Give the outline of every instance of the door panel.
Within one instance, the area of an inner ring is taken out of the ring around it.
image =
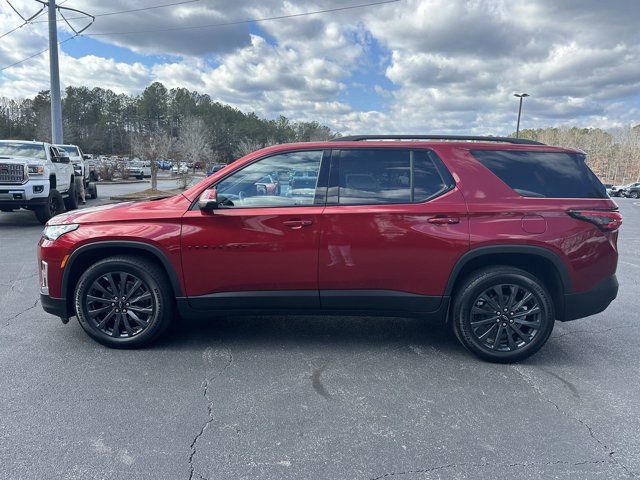
[[[348,206],[327,206],[322,216],[322,235],[320,243],[319,288],[323,290],[341,290],[370,289],[405,292],[433,296],[443,295],[445,286],[455,262],[469,247],[469,234],[466,206],[460,192],[455,189],[425,204]],[[430,219],[446,217],[459,219],[456,223],[431,223]]]
[[[187,212],[183,218],[182,246],[185,283],[189,297],[225,292],[293,290],[317,290],[317,253],[319,238],[319,223],[322,206],[288,208],[220,209],[211,214],[196,210]],[[306,223],[303,227],[287,226],[288,222]]]
[[[323,309],[346,303],[345,296],[358,309],[372,304],[371,295],[378,296],[377,302],[395,308],[402,305],[409,309],[411,304],[421,311],[431,311],[437,309],[451,270],[459,257],[469,249],[468,214],[466,204],[453,179],[440,160],[430,150],[363,148],[332,152],[327,205],[322,216],[319,262],[319,285]]]
[[[219,208],[211,212],[203,212],[195,208],[183,216],[182,246],[183,268],[187,293],[193,306],[197,308],[231,308],[258,309],[281,308],[288,305],[294,308],[319,308],[319,300],[317,276],[320,221],[326,194],[326,175],[319,173],[329,168],[322,166],[323,150],[311,150],[283,153],[259,159],[226,176],[215,184]]]

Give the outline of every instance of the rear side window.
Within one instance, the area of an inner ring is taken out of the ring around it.
[[[528,197],[563,198],[607,198],[606,189],[585,163],[585,158],[584,154],[557,152],[505,151],[477,150],[471,152],[476,159],[520,195]]]
[[[338,203],[344,205],[409,203],[425,201],[451,188],[454,184],[453,180],[432,152],[425,150],[354,149],[339,151],[338,196]]]

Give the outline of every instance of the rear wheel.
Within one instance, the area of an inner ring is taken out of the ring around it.
[[[456,335],[463,345],[473,353],[482,358],[493,362],[506,363],[522,360],[537,352],[547,341],[553,329],[555,316],[551,297],[540,280],[527,272],[513,267],[500,266],[480,270],[469,275],[458,290],[453,307],[453,327]]]
[[[150,344],[167,328],[173,317],[173,296],[164,272],[154,263],[127,256],[119,256],[105,259],[96,263],[82,275],[75,289],[75,309],[80,324],[91,337],[105,345],[117,348],[133,348]]]
[[[639,193],[636,191],[632,191],[634,192],[631,192],[629,196],[632,198],[636,199],[639,198]]]
[[[74,210],[78,208],[79,193],[76,188],[75,179],[72,179],[72,181],[67,192],[68,194],[67,198],[64,199],[64,203],[67,210]]]
[[[39,205],[34,208],[34,212],[39,222],[45,225],[48,220],[64,211],[64,202],[60,193],[54,189],[50,189],[48,198],[44,205]]]

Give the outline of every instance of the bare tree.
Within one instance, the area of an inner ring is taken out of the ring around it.
[[[157,190],[157,175],[158,169],[157,160],[167,158],[171,149],[173,144],[173,140],[169,134],[159,130],[154,132],[146,134],[139,133],[132,137],[132,149],[135,155],[139,156],[141,159],[149,161],[151,166],[151,190]]]
[[[188,163],[192,163],[195,172],[195,165],[198,161],[206,165],[212,155],[212,151],[209,141],[209,132],[203,120],[197,117],[189,116],[184,119],[180,128],[180,137],[177,144],[177,149],[183,159]],[[179,182],[179,187],[185,189],[191,178],[187,173],[181,175]]]

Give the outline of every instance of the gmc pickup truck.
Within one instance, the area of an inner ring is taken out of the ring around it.
[[[51,144],[42,142],[13,140],[0,140],[0,212],[10,212],[22,208],[33,211],[40,222],[44,225],[50,218],[66,210],[75,210],[78,205],[78,197],[75,191],[74,174],[74,168],[70,161],[69,155],[63,150]]]

